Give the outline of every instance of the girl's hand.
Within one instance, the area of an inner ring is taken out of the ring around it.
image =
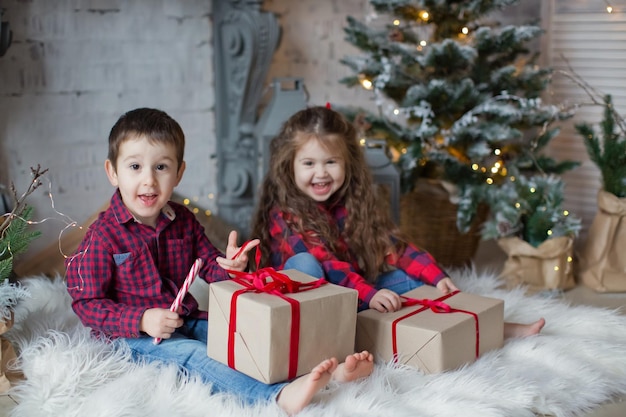
[[[260,239],[255,239],[247,242],[244,247],[237,247],[237,231],[231,231],[228,238],[228,242],[226,250],[226,258],[220,257],[216,258],[217,263],[223,268],[228,270],[243,271],[248,267],[248,259],[247,252],[260,244]]]
[[[399,310],[402,306],[402,300],[400,296],[396,293],[390,290],[386,289],[381,289],[373,296],[369,303],[369,307],[378,311],[382,313],[389,312],[393,312]]]
[[[440,290],[443,294],[447,294],[454,291],[458,291],[458,288],[457,288],[449,277],[446,277],[437,283],[436,288]]]

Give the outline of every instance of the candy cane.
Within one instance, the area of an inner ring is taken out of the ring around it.
[[[203,263],[202,259],[198,258],[194,263],[191,268],[185,280],[169,310],[173,312],[177,312],[181,304],[190,287],[195,279]],[[160,343],[162,339],[160,338],[154,338],[153,342],[155,345]]]

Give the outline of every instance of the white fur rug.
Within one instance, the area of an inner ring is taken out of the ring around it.
[[[529,322],[545,316],[547,323],[541,335],[529,338],[509,340],[502,349],[484,355],[476,362],[459,370],[435,375],[424,375],[414,369],[378,364],[373,375],[364,381],[329,387],[317,396],[314,403],[298,415],[304,417],[364,416],[425,417],[532,417],[539,413],[561,417],[579,415],[619,394],[626,394],[626,316],[612,310],[581,306],[570,306],[558,300],[538,296],[525,296],[522,290],[508,291],[498,290],[499,280],[488,274],[477,277],[475,272],[468,270],[454,273],[456,284],[466,291],[504,299],[506,321]],[[87,331],[72,313],[63,281],[34,277],[23,281],[33,295],[16,310],[16,325],[9,334],[20,354],[20,364],[27,379],[11,391],[19,403],[10,415],[14,417],[69,416],[161,416],[208,417],[277,416],[284,415],[275,404],[244,407],[228,395],[211,396],[208,388],[192,377],[178,378],[174,368],[132,364],[124,353],[114,352],[106,344],[90,339]]]

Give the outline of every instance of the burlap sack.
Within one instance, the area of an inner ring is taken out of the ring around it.
[[[11,383],[7,375],[9,362],[15,359],[16,355],[12,345],[9,341],[4,339],[1,335],[8,331],[13,326],[13,319],[7,322],[0,319],[0,394],[8,391],[11,386]]]
[[[505,280],[509,289],[521,285],[526,287],[528,293],[534,293],[549,290],[565,290],[573,288],[576,284],[573,271],[573,245],[574,239],[570,237],[559,237],[547,240],[535,248],[527,242],[515,237],[499,239],[497,242],[508,256],[503,268],[501,275]]]
[[[626,198],[618,198],[614,194],[601,190],[598,194],[598,210],[590,228],[589,233],[580,257],[579,279],[587,286],[598,292],[626,292],[626,257],[624,253],[626,249],[626,222],[624,218],[626,214]]]

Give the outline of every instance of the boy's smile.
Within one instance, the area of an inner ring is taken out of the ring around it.
[[[296,153],[294,159],[294,177],[296,185],[301,191],[316,201],[323,202],[329,199],[343,184],[345,180],[345,161],[339,154],[327,149],[321,145],[320,141],[316,137],[311,137],[308,141],[304,143]]]
[[[114,168],[112,161],[106,160],[105,165],[107,175],[112,185],[119,188],[124,204],[139,222],[154,227],[161,210],[170,199],[174,189],[180,181],[185,167],[184,161],[180,169],[177,165],[175,146],[150,141],[144,136],[127,138],[120,146],[118,157]]]

